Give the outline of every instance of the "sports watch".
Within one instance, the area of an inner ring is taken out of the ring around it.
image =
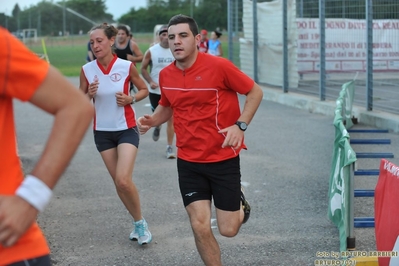
[[[234,123],[241,129],[239,130],[245,131],[247,128],[247,124],[244,122],[238,121]]]

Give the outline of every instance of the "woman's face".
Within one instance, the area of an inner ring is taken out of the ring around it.
[[[213,30],[211,34],[211,39],[217,39],[217,36],[215,32]]]
[[[95,29],[97,30],[93,30],[90,34],[90,45],[92,50],[94,54],[97,58],[101,58],[109,54],[112,54],[112,49],[111,47],[114,43],[115,36],[110,39],[109,40],[105,34],[103,29]]]

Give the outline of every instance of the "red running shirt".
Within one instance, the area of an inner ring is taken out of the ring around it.
[[[208,49],[208,39],[207,39],[203,41],[201,40],[198,47],[199,51],[199,52],[206,53],[207,53]]]
[[[159,105],[173,108],[174,126],[176,137],[176,145],[178,149],[178,157],[186,161],[203,163],[208,162],[217,162],[236,157],[241,149],[235,151],[232,147],[222,148],[225,136],[217,131],[235,124],[241,113],[237,93],[246,94],[254,87],[254,81],[245,74],[227,59],[202,53],[198,53],[197,59],[193,66],[183,71],[177,68],[174,62],[160,72],[161,99]]]

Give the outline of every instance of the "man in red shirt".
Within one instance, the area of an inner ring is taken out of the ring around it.
[[[250,212],[250,207],[241,190],[241,178],[239,158],[240,149],[245,148],[244,141],[244,132],[251,121],[263,97],[263,93],[260,87],[251,79],[226,59],[199,52],[196,45],[201,39],[195,19],[182,15],[176,15],[170,19],[168,26],[169,46],[173,54],[175,61],[160,72],[159,85],[161,92],[161,98],[158,106],[152,115],[145,115],[139,118],[137,122],[141,134],[147,132],[150,128],[165,122],[173,115],[178,151],[178,158],[177,165],[180,189],[184,204],[189,217],[197,248],[203,261],[207,265],[222,265],[219,245],[214,236],[211,227],[211,200],[213,199],[216,210],[217,223],[219,231],[223,236],[232,237],[237,234],[241,225],[248,220]],[[241,113],[237,92],[246,96],[245,104]]]
[[[69,163],[88,127],[94,113],[93,107],[86,97],[62,76],[55,68],[50,66],[46,61],[40,59],[28,49],[5,29],[0,27],[0,141],[1,145],[0,158],[0,265],[20,266],[25,265],[32,265],[45,266],[50,265],[49,255],[50,251],[42,232],[36,222],[37,214],[42,211],[50,200],[52,194],[52,190]],[[54,116],[53,126],[45,148],[35,167],[29,175],[24,176],[17,150],[15,126],[13,111],[13,99],[29,102]]]
[[[201,38],[198,46],[199,52],[206,53],[207,53],[209,47],[209,42],[207,36],[208,33],[207,30],[203,29],[200,34],[201,36]]]

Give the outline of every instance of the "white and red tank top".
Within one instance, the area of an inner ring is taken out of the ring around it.
[[[133,66],[132,62],[121,59],[115,56],[107,70],[105,69],[95,60],[84,65],[83,70],[88,85],[98,79],[99,84],[98,91],[94,98],[95,115],[93,123],[93,129],[100,131],[118,131],[127,129],[136,126],[135,112],[133,106],[129,104],[120,108],[117,104],[116,97],[116,92],[122,92],[130,96],[130,71]]]

